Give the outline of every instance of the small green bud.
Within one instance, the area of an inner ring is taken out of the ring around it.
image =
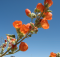
[[[41,13],[38,13],[38,15],[39,17]]]
[[[37,11],[36,7],[34,10],[35,14]]]
[[[35,13],[31,13],[31,18],[36,18],[36,14]]]
[[[4,51],[4,48],[1,49]]]
[[[12,41],[12,44],[15,44],[15,41]]]
[[[29,13],[28,16],[29,17],[31,18],[31,13]]]
[[[9,50],[11,48],[9,47],[6,49]]]
[[[8,43],[10,40],[11,39],[7,39]]]
[[[32,35],[34,31],[31,31]]]
[[[7,45],[7,42],[4,43]]]
[[[40,10],[36,8],[34,10],[35,14],[36,12],[40,12]]]

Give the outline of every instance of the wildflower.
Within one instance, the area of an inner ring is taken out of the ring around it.
[[[22,25],[22,21],[15,20],[17,21],[13,22],[13,26],[16,28],[20,28]]]
[[[56,57],[56,53],[51,52],[50,55],[52,57]]]
[[[28,45],[24,42],[21,42],[19,46],[19,49],[22,51],[26,51],[28,49]]]
[[[36,7],[38,9],[42,12],[43,12],[44,8],[45,7],[41,4],[43,3],[38,3]]]
[[[26,34],[29,30],[29,29],[28,25],[23,24],[21,28],[20,27],[20,31],[24,34]]]
[[[41,25],[43,29],[49,29],[49,25],[47,20],[43,19],[41,21]]]
[[[46,12],[45,14],[45,12],[42,14],[46,16],[44,18],[47,20],[51,20],[52,18],[52,13],[50,12]]]

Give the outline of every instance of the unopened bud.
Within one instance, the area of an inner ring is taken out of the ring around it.
[[[41,13],[38,13],[38,15],[39,17]]]
[[[8,43],[10,40],[11,39],[7,39]]]
[[[40,12],[40,10],[36,8],[34,10],[35,14],[36,12]]]
[[[6,38],[5,41],[6,42],[7,42]]]
[[[4,51],[4,48],[1,49]]]
[[[9,47],[6,49],[9,50],[11,48]]]
[[[4,43],[7,45],[7,42]]]
[[[15,44],[15,41],[12,41],[12,44]]]
[[[34,31],[31,30],[32,35]]]
[[[36,18],[36,14],[35,13],[31,13],[31,18]]]

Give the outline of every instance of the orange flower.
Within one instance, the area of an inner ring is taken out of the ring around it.
[[[30,23],[29,23],[25,25],[29,28],[30,25],[31,27]]]
[[[25,12],[28,17],[29,12],[30,13],[32,12],[28,9],[26,9]]]
[[[52,57],[56,57],[56,53],[51,52],[50,55]]]
[[[43,3],[38,3],[36,7],[38,9],[42,12],[43,12],[44,8],[45,7],[41,4]]]
[[[46,12],[42,13],[46,16],[44,18],[47,20],[51,20],[52,18],[52,14],[53,13],[49,12],[44,13]]]
[[[48,3],[49,7],[53,4],[53,1],[51,0],[48,0],[44,1],[44,4]]]
[[[23,24],[21,28],[20,29],[21,32],[25,34],[29,31],[29,29],[28,25]]]
[[[21,42],[19,46],[19,49],[22,51],[26,51],[28,49],[28,45],[24,42]]]
[[[20,28],[22,25],[22,21],[15,20],[17,21],[13,22],[13,26],[16,28]]]
[[[47,20],[43,19],[41,21],[41,25],[43,29],[49,29],[49,24]]]

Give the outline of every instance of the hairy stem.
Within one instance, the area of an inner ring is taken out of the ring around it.
[[[27,36],[30,32],[32,30],[29,30],[29,31],[22,40],[18,42],[18,40],[15,45],[19,44],[21,42],[26,38],[27,38]],[[10,49],[5,52],[5,53],[0,56],[1,57],[5,55],[7,55],[5,54],[11,50],[11,47]],[[44,13],[42,12],[39,18],[41,18],[42,15]]]
[[[26,38],[30,31],[29,31],[22,40],[16,43],[15,45],[19,44],[21,42]],[[5,52],[5,53],[0,56],[1,57],[5,55],[7,55],[5,54],[11,50],[11,47],[10,49]]]

